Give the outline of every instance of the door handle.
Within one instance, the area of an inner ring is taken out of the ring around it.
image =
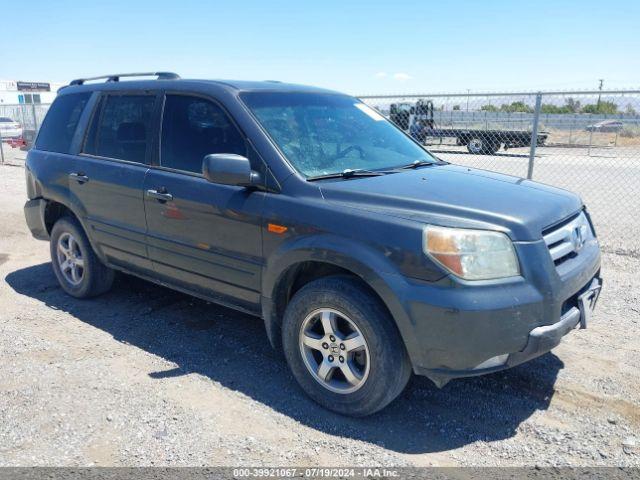
[[[75,180],[79,183],[81,184],[85,183],[89,181],[89,177],[81,173],[79,173],[73,172],[69,174],[69,177]]]
[[[173,195],[164,191],[160,191],[152,189],[146,191],[148,197],[154,198],[162,202],[164,202],[173,200]]]

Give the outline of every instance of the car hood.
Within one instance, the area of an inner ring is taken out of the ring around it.
[[[516,177],[454,165],[437,165],[380,176],[324,182],[319,186],[326,201],[421,222],[447,226],[455,226],[467,228],[487,228],[499,230],[509,234],[513,240],[527,241],[540,239],[545,228],[581,210],[582,202],[577,195],[564,190]]]

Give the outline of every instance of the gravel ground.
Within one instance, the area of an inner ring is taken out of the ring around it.
[[[604,290],[590,329],[572,332],[554,352],[508,371],[483,377],[453,381],[440,391],[424,378],[414,378],[405,393],[384,411],[365,419],[344,418],[321,409],[302,394],[284,364],[269,348],[261,321],[121,274],[113,291],[95,300],[82,301],[66,296],[57,285],[49,263],[48,244],[31,239],[23,220],[24,172],[18,160],[0,168],[0,340],[0,465],[82,466],[215,465],[325,466],[404,465],[611,465],[640,466],[640,291],[637,235],[620,235],[599,225],[602,237],[613,240],[603,255]]]

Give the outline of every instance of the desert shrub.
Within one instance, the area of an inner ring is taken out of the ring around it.
[[[619,135],[624,138],[635,138],[640,137],[640,125],[627,125],[623,127],[624,128],[620,131]]]

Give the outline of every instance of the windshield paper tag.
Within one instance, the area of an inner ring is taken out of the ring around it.
[[[353,105],[371,118],[377,121],[381,121],[385,120],[385,118],[373,109],[362,103],[357,103]]]

